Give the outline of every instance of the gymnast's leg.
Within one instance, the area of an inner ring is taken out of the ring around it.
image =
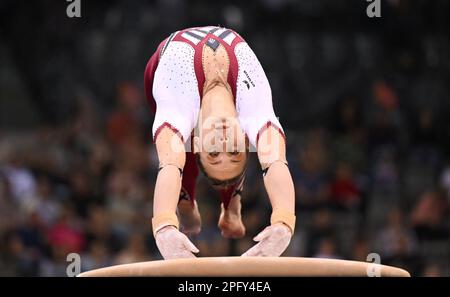
[[[227,208],[224,207],[224,203],[221,204],[221,211],[220,218],[218,224],[219,228],[221,229],[221,233],[223,237],[230,238],[242,238],[245,234],[246,230],[244,224],[242,223],[241,212],[241,199],[240,195],[236,195],[230,199]]]

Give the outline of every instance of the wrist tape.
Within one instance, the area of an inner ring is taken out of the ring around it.
[[[291,230],[292,235],[294,234],[296,218],[295,214],[291,212],[284,209],[278,209],[273,209],[272,213],[270,223],[271,221],[271,225],[273,225],[277,223],[283,223],[288,226]]]
[[[166,212],[153,217],[152,220],[152,224],[153,234],[156,235],[157,231],[166,226],[173,226],[179,229],[179,222],[176,214],[174,213]]]

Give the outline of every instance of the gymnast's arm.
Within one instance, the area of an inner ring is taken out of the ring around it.
[[[182,179],[181,170],[183,169],[186,159],[186,155],[183,142],[172,130],[166,127],[159,133],[155,141],[159,162],[159,170],[156,182],[154,194],[153,216],[156,217],[169,213],[175,215],[178,202]]]
[[[257,146],[257,152],[260,163],[264,173],[263,176],[265,187],[269,197],[273,209],[273,213],[276,217],[272,216],[272,224],[274,221],[281,222],[290,227],[292,233],[294,232],[295,222],[295,194],[293,181],[287,164],[286,155],[286,148],[285,139],[278,129],[271,126],[261,133]]]
[[[156,182],[154,194],[153,211],[152,226],[157,246],[164,259],[187,258],[196,257],[191,253],[199,251],[189,240],[186,236],[178,230],[179,224],[176,212],[181,187],[182,177],[182,170],[185,164],[186,156],[184,145],[180,137],[174,133],[171,129],[164,127],[158,135],[155,141],[159,160],[159,171]]]
[[[295,229],[295,195],[293,181],[287,165],[286,156],[285,141],[280,131],[271,126],[261,133],[257,146],[258,157],[264,173],[264,183],[272,206],[271,225],[267,227],[254,238],[258,243],[251,248],[241,256],[264,256],[273,257],[280,256],[288,246]]]

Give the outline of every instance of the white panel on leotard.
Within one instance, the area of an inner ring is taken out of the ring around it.
[[[199,31],[203,29],[200,28],[198,29],[192,29],[194,30],[190,31],[202,37],[205,37],[207,33],[202,32],[204,31]]]
[[[236,107],[240,124],[244,131],[247,135],[251,144],[256,147],[256,140],[258,132],[269,120],[274,125],[281,129],[282,128],[273,110],[271,89],[268,80],[262,67],[256,56],[247,43],[241,42],[235,46],[235,53],[238,63],[238,74],[236,90]]]
[[[221,28],[217,30],[213,33],[213,34],[218,37],[218,36],[224,32],[224,31],[229,30],[225,28]]]
[[[210,26],[205,26],[207,27],[203,27],[197,28],[203,31],[208,32],[215,28],[216,27]]]
[[[187,32],[183,32],[181,36],[186,39],[190,41],[196,45],[202,40],[200,39],[199,39],[193,36],[188,34]]]
[[[187,42],[173,41],[168,44],[163,56],[162,56],[155,73],[153,87],[153,95],[157,105],[157,109],[153,126],[153,137],[158,128],[166,122],[176,128],[181,134],[185,141],[188,140],[192,130],[195,127],[200,106],[200,99],[194,65],[194,49]]]
[[[230,32],[223,40],[229,45],[231,45],[236,36],[233,32]]]

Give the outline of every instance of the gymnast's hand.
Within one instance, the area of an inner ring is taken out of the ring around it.
[[[198,248],[189,240],[187,236],[182,233],[176,228],[173,226],[165,226],[156,232],[155,237],[156,243],[159,250],[161,254],[165,260],[169,259],[188,258],[195,258],[194,254],[199,252]]]
[[[244,257],[258,256],[267,257],[277,257],[281,255],[289,245],[292,233],[290,228],[286,225],[282,223],[277,223],[267,227],[252,240],[259,242],[242,255]]]

